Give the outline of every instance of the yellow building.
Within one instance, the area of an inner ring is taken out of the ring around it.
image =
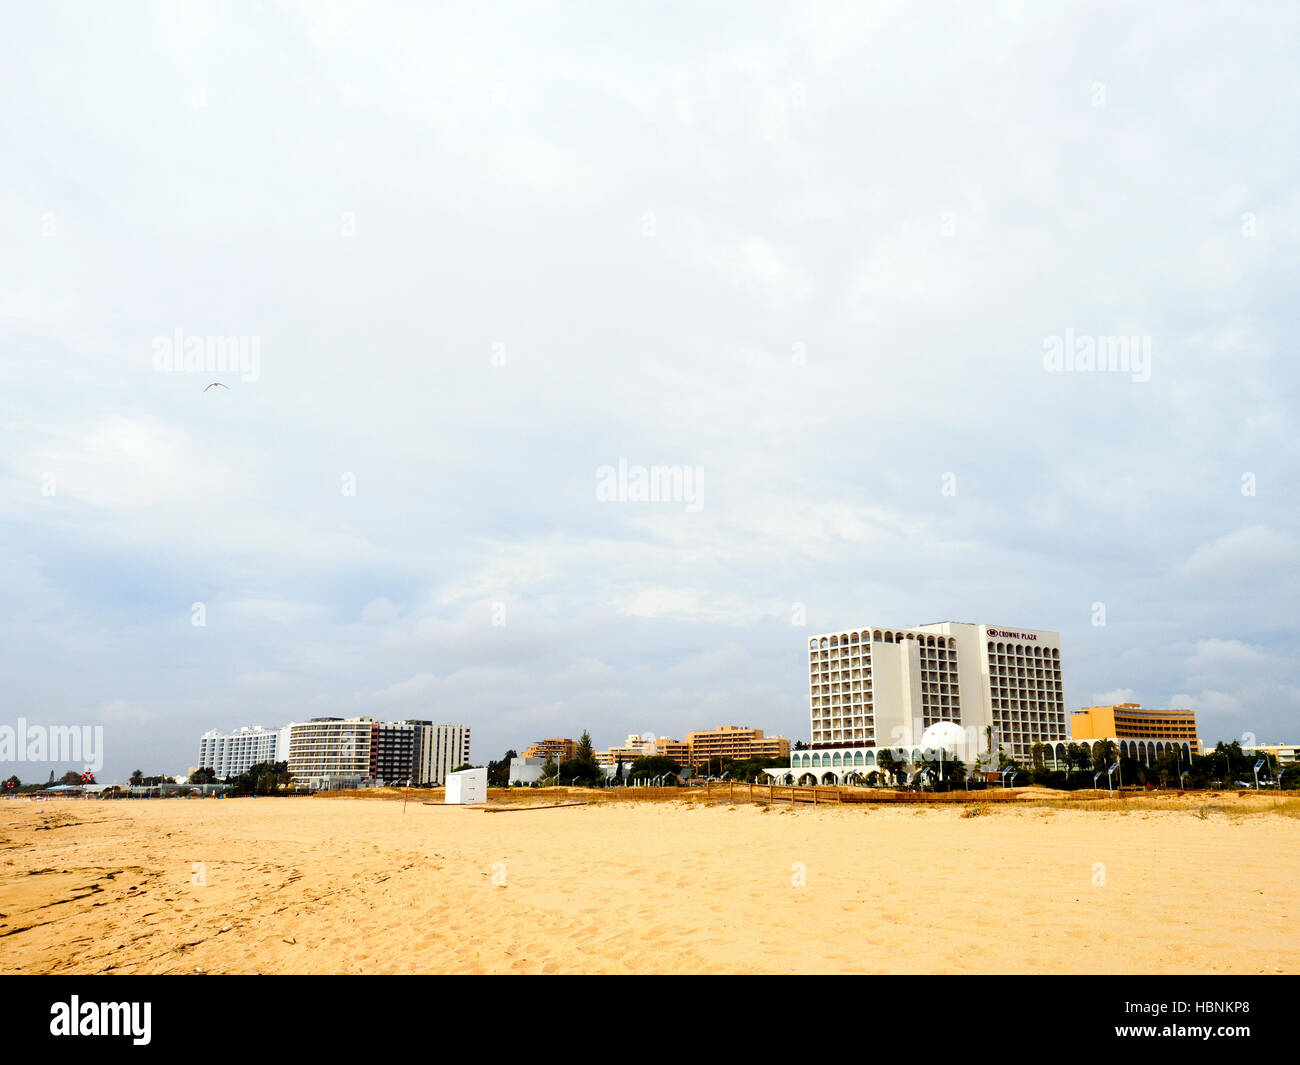
[[[1194,710],[1160,709],[1143,710],[1138,703],[1126,703],[1107,706],[1096,706],[1070,712],[1070,738],[1076,741],[1089,740],[1144,741],[1153,745],[1188,745],[1192,754],[1201,754]]]
[[[595,752],[596,763],[603,766],[615,766],[621,760],[625,766],[630,765],[631,762],[647,753],[645,747],[612,747],[604,751]]]
[[[765,738],[763,730],[739,726],[722,726],[712,730],[688,732],[686,736],[686,744],[690,749],[690,765],[700,765],[712,758],[718,758],[742,760],[757,757],[790,757],[791,742],[783,736]]]
[[[626,744],[621,747],[612,747],[596,754],[597,762],[602,765],[613,766],[621,759],[625,766],[629,766],[636,758],[649,756],[665,756],[685,767],[691,766],[691,749],[689,744],[669,737],[650,739],[638,736],[629,736]]]
[[[626,765],[638,758],[650,753],[653,740],[652,734],[628,734],[624,745],[610,748],[602,752],[595,752],[596,762],[601,765],[610,766],[616,765],[620,760]]]
[[[576,758],[578,744],[574,740],[565,738],[552,738],[536,742],[524,750],[521,757],[526,758],[549,758],[554,760],[558,763]]]
[[[667,757],[684,767],[690,766],[691,752],[690,744],[667,737],[662,737],[653,741],[646,753]]]

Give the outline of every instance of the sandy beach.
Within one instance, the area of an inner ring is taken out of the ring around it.
[[[855,972],[884,973],[1273,973],[1294,970],[1295,922],[1300,913],[1300,821],[1288,805],[1266,810],[1264,797],[1151,805],[1138,800],[1125,810],[1014,805],[892,806],[764,807],[677,801],[624,803],[499,812],[400,801],[306,798],[113,802],[0,802],[0,971],[7,973],[582,973]]]

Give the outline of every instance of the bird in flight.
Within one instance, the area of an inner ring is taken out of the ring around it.
[[[214,382],[205,387],[204,392],[205,392],[214,387],[219,387],[228,389],[229,387],[220,382]]]

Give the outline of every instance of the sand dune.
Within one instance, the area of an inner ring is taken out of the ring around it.
[[[0,971],[53,973],[750,972],[1250,972],[1295,971],[1289,946],[1300,911],[1300,819],[1280,813],[1196,815],[1191,809],[1109,811],[1004,806],[969,818],[964,807],[850,806],[788,809],[682,803],[627,803],[502,813],[410,803],[293,798],[146,802],[0,802]]]

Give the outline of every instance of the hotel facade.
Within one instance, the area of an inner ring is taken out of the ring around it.
[[[428,721],[379,722],[368,717],[319,718],[287,725],[286,759],[294,779],[314,787],[332,787],[342,784],[378,783],[403,784],[408,780],[420,785],[441,785],[452,770],[469,762],[470,728],[463,725],[436,725]]]
[[[552,759],[558,763],[576,758],[578,746],[576,741],[566,738],[550,738],[536,742],[524,749],[520,757],[527,758],[533,758]]]
[[[1162,755],[1173,750],[1186,760],[1201,753],[1194,710],[1187,709],[1142,709],[1138,703],[1125,703],[1108,706],[1098,706],[1072,711],[1070,715],[1070,733],[1072,741],[1085,741],[1095,748],[1098,742],[1112,741],[1121,755],[1149,765]]]
[[[944,721],[958,725],[967,738],[966,750],[948,752],[965,760],[999,747],[1010,757],[1028,766],[1035,743],[1055,746],[1068,740],[1058,632],[951,622],[907,628],[867,626],[816,635],[808,640],[807,653],[811,739],[808,750],[792,752],[790,771],[768,771],[783,780],[840,783],[866,778],[875,768],[878,752],[887,748],[898,760],[921,761],[927,745],[927,731]]]
[[[641,756],[662,756],[670,758],[684,768],[692,768],[706,764],[712,759],[742,760],[759,757],[789,758],[792,744],[785,736],[766,737],[763,730],[744,726],[724,725],[714,729],[687,732],[685,742],[669,737],[655,737],[651,734],[630,734],[623,746],[596,753],[596,761],[603,766],[616,766],[620,760],[625,766]]]
[[[200,736],[200,750],[196,768],[212,768],[218,781],[244,773],[255,764],[287,760],[287,755],[279,750],[285,741],[282,730],[268,730],[258,726],[240,728],[230,732],[210,730]]]
[[[763,730],[744,726],[725,725],[714,729],[687,732],[685,744],[689,751],[690,764],[695,765],[706,763],[714,758],[742,760],[760,757],[790,757],[791,742],[783,736],[766,737]]]

